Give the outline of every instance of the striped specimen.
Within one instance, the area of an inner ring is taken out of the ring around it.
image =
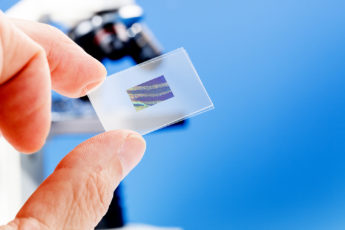
[[[143,83],[137,86],[131,88],[127,90],[127,92],[133,104],[136,111],[139,111],[150,106],[154,105],[158,103],[166,100],[170,98],[175,97],[174,96],[164,76],[161,76],[156,78],[149,81]]]

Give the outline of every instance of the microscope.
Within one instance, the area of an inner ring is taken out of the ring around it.
[[[162,52],[160,47],[147,27],[141,23],[143,16],[143,12],[142,8],[135,4],[131,4],[115,9],[109,9],[97,12],[89,18],[86,19],[80,22],[68,32],[69,37],[82,47],[87,52],[92,56],[101,61],[106,58],[113,60],[118,60],[126,56],[131,57],[133,61],[137,64],[141,63],[161,55]]]

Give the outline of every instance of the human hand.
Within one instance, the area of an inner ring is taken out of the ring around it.
[[[56,29],[46,25],[28,21],[9,19],[0,11],[0,133],[19,151],[25,153],[33,153],[42,147],[49,132],[50,124],[51,88],[68,97],[81,97],[96,86],[102,83],[106,75],[106,71],[102,65],[83,51],[62,33]],[[5,226],[0,227],[0,230],[27,229],[93,229],[105,213],[112,198],[113,192],[119,183],[140,160],[145,150],[145,142],[139,134],[131,131],[111,131],[96,136],[79,145],[61,161],[55,170],[39,187],[24,205],[12,222]]]

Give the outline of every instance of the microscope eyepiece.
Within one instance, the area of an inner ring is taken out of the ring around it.
[[[79,23],[69,32],[69,36],[87,52],[100,61],[106,58],[113,60],[117,60],[129,55],[137,64],[138,64],[156,57],[162,54],[160,47],[148,29],[141,22],[143,15],[143,13],[140,7],[136,5],[130,5],[111,11],[98,12],[97,14],[90,18]]]

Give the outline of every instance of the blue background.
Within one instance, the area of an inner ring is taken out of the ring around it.
[[[146,21],[167,51],[183,46],[187,49],[216,107],[214,111],[206,113],[192,119],[187,129],[164,131],[146,136],[148,151],[142,162],[125,181],[126,210],[128,220],[159,225],[181,226],[188,230],[229,229],[244,230],[257,229],[345,229],[345,35],[345,1],[295,0],[284,1],[270,0],[255,1],[245,0],[238,1],[226,0],[203,1],[189,0],[142,0],[138,2],[143,6],[147,14]],[[57,154],[50,154],[48,169],[56,166],[56,159],[66,153],[87,136],[62,136],[48,143],[46,149]],[[16,1],[1,1],[0,6],[5,9]]]

